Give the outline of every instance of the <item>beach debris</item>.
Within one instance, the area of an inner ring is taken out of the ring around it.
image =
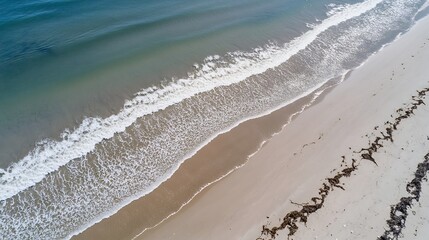
[[[274,239],[278,236],[278,232],[287,228],[289,231],[288,238],[292,236],[298,231],[299,226],[296,224],[300,222],[306,225],[308,218],[311,214],[322,208],[328,193],[336,188],[345,189],[341,184],[342,177],[350,177],[352,173],[358,169],[356,165],[356,160],[352,158],[352,167],[347,166],[334,176],[326,179],[319,191],[318,196],[311,198],[312,204],[296,204],[302,209],[289,212],[281,221],[280,225],[271,228],[267,225],[263,225],[260,237],[256,238],[259,240],[270,240]],[[412,101],[407,108],[399,108],[396,112],[398,115],[393,122],[386,121],[384,130],[378,133],[382,136],[378,136],[371,142],[369,142],[369,147],[363,148],[359,151],[353,153],[360,153],[361,160],[368,160],[378,165],[373,156],[378,150],[384,147],[383,142],[394,142],[393,133],[398,127],[403,120],[409,118],[420,105],[425,105],[424,99],[429,90],[429,88],[425,88],[417,92],[417,96],[412,96]],[[407,187],[407,191],[415,195],[412,197],[402,198],[400,203],[391,208],[391,218],[387,221],[390,228],[378,240],[397,239],[397,238],[388,238],[388,236],[399,236],[401,230],[405,223],[403,215],[397,215],[397,212],[403,213],[410,206],[413,199],[419,199],[421,187],[420,183],[423,177],[417,179],[417,176],[423,176],[429,168],[429,162],[421,166],[416,173],[417,180],[411,182]],[[341,168],[345,160],[345,156],[341,156],[342,160]],[[377,125],[374,130],[380,129]],[[429,161],[429,155],[425,161]]]
[[[377,239],[381,240],[397,240],[401,236],[402,230],[405,226],[405,224],[408,214],[408,209],[412,207],[414,201],[419,202],[420,198],[421,190],[421,184],[424,179],[429,171],[429,153],[426,154],[422,163],[418,164],[417,169],[414,175],[414,179],[406,185],[406,189],[410,196],[402,197],[399,202],[395,205],[391,206],[390,215],[390,219],[387,220],[388,229],[384,233],[384,234]]]
[[[372,156],[372,151],[370,154],[366,153],[361,155],[362,159],[364,159],[369,160],[377,165],[378,165],[375,160]]]

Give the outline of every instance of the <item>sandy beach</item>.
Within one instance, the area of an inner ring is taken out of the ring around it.
[[[211,0],[101,1],[28,0],[24,1],[6,1],[0,9],[0,240],[31,239],[118,240],[159,239],[238,239],[261,240],[284,239],[426,239],[428,234],[429,196],[427,178],[429,170],[429,72],[429,0],[235,0]]]
[[[424,18],[409,31],[371,57],[337,86],[330,88],[317,98],[313,94],[267,116],[242,123],[231,131],[219,136],[184,163],[176,173],[152,193],[130,204],[111,217],[100,222],[74,238],[81,239],[287,239],[288,235],[290,239],[376,239],[383,236],[394,240],[398,229],[405,239],[425,239],[428,233],[429,219],[429,183],[415,174],[419,169],[426,174],[425,158],[429,152],[429,109],[427,97],[429,89],[429,75],[427,67],[429,60],[429,18]],[[399,222],[401,226],[396,226],[395,221],[385,222],[405,206],[406,216]],[[317,102],[308,108],[304,107],[313,100]],[[265,143],[260,148],[260,142],[266,139]],[[256,151],[250,158],[245,157]],[[404,197],[408,197],[408,202],[404,202]],[[292,118],[296,112],[302,112]]]

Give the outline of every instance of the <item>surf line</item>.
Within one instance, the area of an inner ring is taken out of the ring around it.
[[[132,99],[126,102],[122,110],[118,114],[103,118],[87,118],[73,131],[65,130],[62,135],[62,140],[56,141],[48,139],[38,143],[36,148],[31,151],[28,155],[1,173],[0,180],[0,201],[5,200],[39,183],[50,173],[54,172],[74,159],[79,159],[94,150],[97,144],[107,139],[111,139],[116,133],[123,132],[139,118],[146,115],[151,114],[203,92],[209,91],[217,87],[231,85],[242,81],[251,76],[260,74],[285,62],[318,38],[320,34],[330,28],[348,20],[359,16],[375,8],[382,0],[368,0],[363,2],[349,5],[339,12],[329,17],[313,28],[281,47],[269,46],[262,51],[249,52],[254,58],[238,58],[235,63],[225,67],[206,72],[203,67],[197,72],[185,79],[180,79],[160,88],[152,87],[141,91]],[[210,62],[203,65],[210,69]],[[228,73],[218,77],[221,72]],[[238,52],[240,56],[247,54]]]

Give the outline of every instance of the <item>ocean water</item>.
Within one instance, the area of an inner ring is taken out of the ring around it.
[[[0,239],[55,239],[68,238],[110,215],[131,201],[150,192],[171,175],[182,162],[219,133],[246,119],[264,114],[308,93],[331,79],[342,75],[363,63],[372,54],[410,28],[416,20],[428,14],[426,0],[307,0],[234,0],[148,0],[140,1],[24,0],[20,1],[0,0]]]

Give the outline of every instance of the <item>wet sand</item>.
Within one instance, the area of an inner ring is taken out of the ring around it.
[[[339,239],[374,239],[384,234],[390,214],[390,205],[397,204],[401,197],[407,194],[405,187],[413,175],[418,163],[423,161],[425,155],[429,150],[429,143],[425,140],[429,133],[428,125],[424,123],[428,118],[426,105],[421,104],[417,110],[401,123],[392,134],[396,142],[392,142],[388,139],[373,157],[377,162],[378,166],[372,162],[362,158],[361,153],[355,153],[366,147],[384,130],[390,126],[384,126],[387,121],[394,122],[398,114],[397,110],[412,105],[416,91],[429,87],[427,67],[429,60],[428,20],[426,19],[402,37],[372,57],[361,67],[352,73],[346,81],[335,88],[318,104],[302,113],[279,134],[274,137],[240,169],[204,192],[181,211],[154,229],[145,232],[140,239],[255,239],[259,237],[271,239],[269,235],[261,235],[262,225],[268,228],[279,227],[288,213],[301,210],[302,206],[294,204],[312,204],[311,198],[318,195],[319,190],[328,179],[334,177],[343,169],[352,165],[352,158],[357,159],[357,170],[339,183],[345,190],[338,187],[331,187],[322,208],[308,216],[307,226],[299,221],[296,223],[299,227],[292,239],[331,239],[334,235]],[[285,239],[290,231],[286,228],[277,232],[279,239]],[[413,161],[394,161],[396,155]],[[366,201],[360,199],[367,195]]]
[[[139,239],[258,239],[284,238],[293,231],[292,239],[374,239],[384,234],[392,205],[397,204],[407,193],[406,185],[413,177],[419,163],[424,161],[424,157],[429,151],[429,127],[425,122],[429,117],[429,108],[423,104],[416,105],[416,109],[397,125],[395,131],[390,132],[388,121],[392,123],[403,113],[396,110],[411,108],[416,101],[411,97],[429,86],[427,65],[429,58],[429,19],[424,19],[403,36],[373,56],[342,83],[327,93],[320,102],[307,109],[282,129],[292,114],[297,112],[312,99],[311,95],[267,116],[245,122],[229,132],[219,136],[184,163],[173,176],[152,193],[130,204],[111,217],[102,221],[76,237],[76,239],[130,239],[137,235]],[[299,212],[306,206],[321,206],[305,215],[305,225],[302,216],[294,218],[282,226],[288,213]],[[381,139],[375,153],[363,156],[360,150],[371,147],[378,135]],[[235,168],[242,165],[239,169],[192,197],[205,185],[215,181]],[[165,216],[182,209],[157,226],[140,234],[144,229],[157,225]],[[427,221],[410,217],[410,221],[416,228]],[[347,177],[335,178],[345,169],[353,169]],[[269,139],[258,152],[248,159],[248,155],[256,151],[265,139]],[[319,195],[325,185],[329,187],[326,197]],[[420,207],[418,211],[427,211],[427,207]],[[427,192],[421,198],[427,202]],[[271,134],[282,131],[270,139]],[[192,198],[188,205],[181,206]],[[314,196],[324,200],[313,200]],[[403,231],[410,230],[408,225]]]
[[[283,127],[289,123],[305,109],[320,101],[341,79],[333,79],[314,92],[288,105],[265,116],[245,121],[229,131],[218,136],[182,164],[172,177],[160,185],[157,189],[123,208],[115,214],[91,227],[72,239],[130,239],[155,226],[180,210],[200,193],[203,189],[210,188],[210,185],[222,179],[242,166],[248,161],[250,155],[258,151],[266,141],[270,139],[273,135],[281,131]]]

